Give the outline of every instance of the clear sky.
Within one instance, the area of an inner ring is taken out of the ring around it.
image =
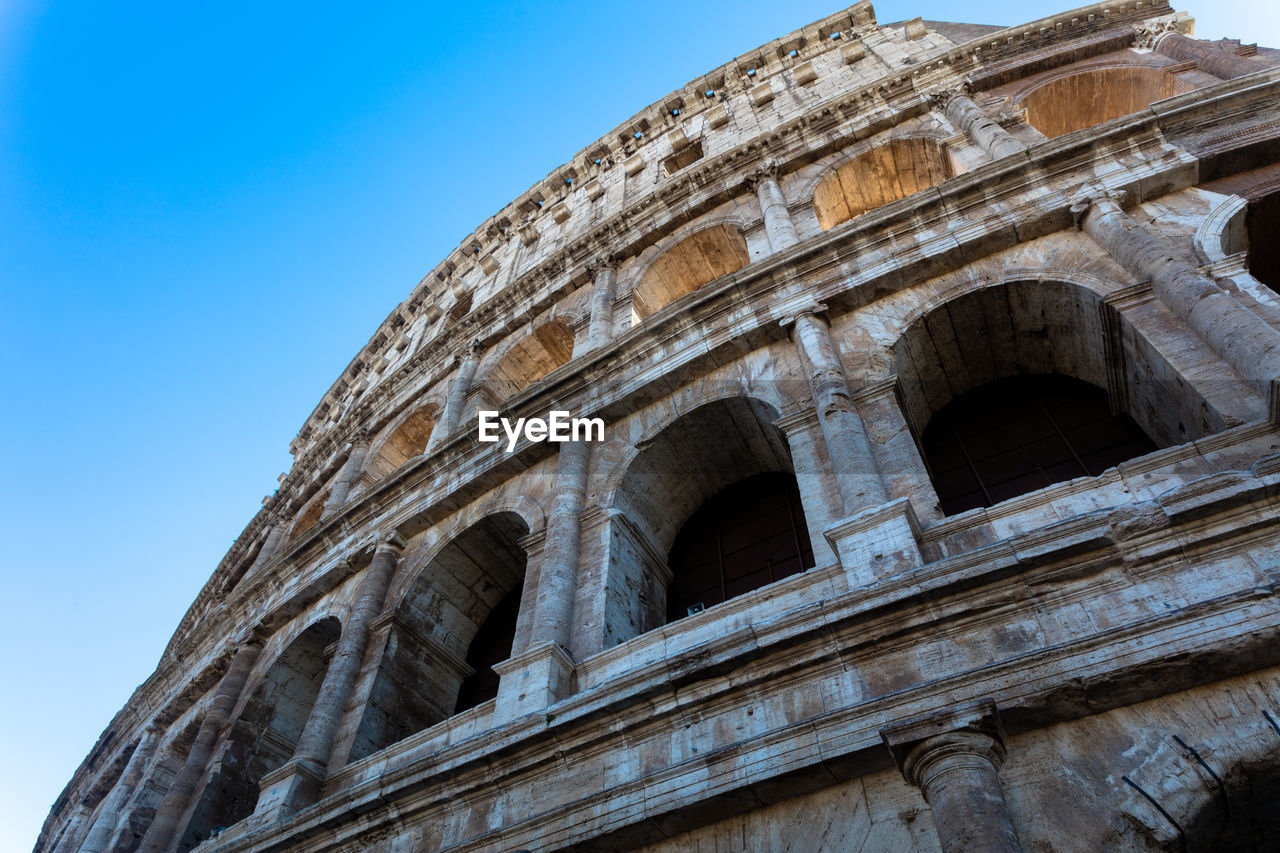
[[[0,420],[3,618],[0,622],[0,851],[29,850],[51,803],[111,718],[150,671],[189,603],[290,462],[287,445],[323,393],[391,310],[431,268],[488,216],[640,108],[728,59],[840,8],[839,0],[648,0],[642,3],[389,4],[257,3],[103,3],[0,0],[0,366],[6,389]],[[1038,0],[995,3],[887,0],[875,5],[883,23],[913,17],[1013,25],[1065,10],[1068,4]],[[1271,0],[1219,0],[1190,8],[1202,37],[1229,35],[1280,46],[1280,16]]]

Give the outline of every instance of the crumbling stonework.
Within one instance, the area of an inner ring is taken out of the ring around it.
[[[1194,39],[1188,16],[1147,1],[1096,4],[1010,29],[920,21],[880,25],[867,1],[782,37],[686,85],[595,142],[479,228],[412,291],[325,395],[291,446],[296,462],[193,603],[153,674],[117,715],[51,810],[37,851],[374,850],[1188,851],[1274,848],[1280,787],[1280,298],[1274,246],[1280,184],[1280,57],[1267,49]],[[605,421],[603,441],[482,443],[475,428],[481,409],[512,419],[563,410]]]

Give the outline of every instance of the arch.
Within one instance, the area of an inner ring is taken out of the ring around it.
[[[1027,121],[1047,137],[1052,138],[1145,110],[1153,102],[1190,90],[1194,87],[1176,78],[1166,68],[1141,64],[1125,64],[1092,67],[1052,76],[1022,94],[1018,100],[1027,112]]]
[[[429,402],[408,412],[384,432],[383,437],[371,448],[365,472],[369,479],[376,480],[383,478],[425,451],[438,414],[438,405]]]
[[[348,760],[356,760],[384,748],[449,717],[459,710],[459,697],[472,675],[491,675],[468,663],[468,657],[489,666],[494,652],[493,634],[498,633],[508,644],[500,656],[509,657],[516,630],[500,620],[514,617],[519,608],[510,605],[512,595],[518,604],[523,591],[527,557],[520,541],[530,532],[525,520],[515,512],[505,511],[484,516],[439,547],[429,549],[430,559],[414,562],[420,566],[399,599],[381,647],[381,659]],[[482,683],[464,698],[477,704],[492,697],[484,691],[496,686],[496,678],[481,678]],[[470,651],[478,636],[487,643],[482,662]]]
[[[920,310],[890,348],[903,410],[922,455],[929,463],[931,446],[925,445],[928,428],[953,402],[1009,377],[1054,376],[1069,377],[1092,386],[1105,398],[1108,413],[1129,416],[1152,445],[1135,450],[1135,454],[1201,437],[1222,428],[1221,421],[1194,389],[1182,381],[1154,347],[1132,329],[1120,314],[1105,307],[1101,295],[1086,286],[1056,281],[1013,281],[968,291]],[[940,493],[948,490],[940,479],[947,471],[929,471]]]
[[[614,507],[618,498],[618,493],[634,460],[665,430],[685,414],[712,403],[747,397],[760,405],[762,412],[775,412],[782,416],[794,414],[809,405],[808,381],[801,377],[779,377],[778,369],[791,355],[792,347],[787,344],[780,347],[757,350],[738,361],[682,388],[654,404],[654,408],[646,413],[643,432],[631,437],[620,436],[595,454],[602,458],[608,455],[613,461],[604,472],[604,479],[600,489],[602,507]]]
[[[293,539],[315,526],[320,520],[325,505],[332,490],[327,487],[318,492],[303,508],[299,513],[295,522],[290,531],[290,539]]]
[[[1280,836],[1280,814],[1273,806],[1280,794],[1280,740],[1267,713],[1216,720],[1217,726],[1210,730],[1182,731],[1177,739],[1169,734],[1145,740],[1139,764],[1115,775],[1116,793],[1128,826],[1137,829],[1151,849],[1173,853],[1200,853],[1274,849],[1274,839]]]
[[[821,229],[827,230],[871,210],[936,185],[953,176],[954,169],[943,145],[931,137],[907,137],[892,140],[865,151],[826,173],[815,186],[813,196],[814,209]]]
[[[995,380],[954,399],[932,418],[920,442],[944,514],[951,515],[998,502],[1080,476],[1096,476],[1114,465],[1157,448],[1127,414],[1111,412],[1105,390],[1057,373],[1016,376]]]
[[[795,472],[787,443],[776,425],[777,409],[758,399],[738,394],[707,402],[677,417],[651,439],[640,443],[641,448],[628,462],[616,489],[609,495],[608,588],[629,591],[627,596],[607,596],[615,612],[605,615],[616,643],[666,623],[668,592],[672,577],[670,560],[678,535],[699,509],[759,474],[779,474],[794,484]]]
[[[528,334],[514,343],[498,360],[490,372],[487,381],[490,388],[499,399],[505,399],[523,390],[572,358],[574,338],[572,330],[561,321],[553,319],[539,325]]]
[[[330,616],[315,621],[298,634],[268,668],[237,715],[200,796],[190,818],[179,849],[188,850],[212,836],[219,829],[231,826],[252,815],[257,803],[260,779],[287,763],[292,756],[319,691],[327,667],[326,648],[339,639],[342,626],[337,618]]]
[[[637,322],[721,276],[737,271],[750,262],[746,240],[735,226],[725,221],[704,227],[688,235],[657,256],[643,271],[632,292],[633,319]]]
[[[673,576],[667,595],[667,622],[671,622],[813,567],[814,559],[795,476],[782,472],[764,472],[733,483],[708,499],[684,523],[671,548],[668,562]]]

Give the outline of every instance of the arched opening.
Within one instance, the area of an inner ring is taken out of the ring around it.
[[[530,532],[520,516],[505,511],[485,518],[463,531],[422,567],[394,612],[371,693],[348,760],[358,760],[442,721],[457,712],[489,700],[496,692],[496,676],[490,666],[510,656],[526,568],[526,554],[519,541]]]
[[[424,452],[435,424],[436,407],[431,405],[421,407],[401,422],[380,446],[376,455],[368,465],[367,473],[374,480],[381,479]]]
[[[943,511],[949,514],[993,503],[1067,479],[1094,474],[1127,458],[1208,435],[1223,428],[1222,419],[1145,338],[1087,288],[1059,281],[1013,282],[972,291],[940,305],[911,323],[891,349],[904,414],[930,471]]]
[[[821,179],[814,191],[814,207],[821,229],[826,230],[876,208],[943,182],[954,174],[950,160],[942,146],[931,138],[906,138],[895,140],[872,149],[842,165]]]
[[[179,727],[166,734],[167,739],[157,750],[157,757],[149,769],[147,779],[141,780],[120,816],[112,849],[121,853],[131,853],[139,847],[167,791],[184,765],[202,721],[198,715],[190,715],[187,719],[174,725]]]
[[[1076,477],[1098,475],[1107,468],[1157,448],[1127,414],[1111,412],[1105,391],[1082,381],[1055,374],[1002,378],[965,394],[946,405],[928,424],[921,444],[944,514],[951,515],[995,503]]]
[[[1246,215],[1246,229],[1248,237],[1247,263],[1250,273],[1273,291],[1280,292],[1280,190],[1254,199],[1248,205]]]
[[[608,596],[606,645],[623,641],[688,614],[696,604],[708,607],[813,565],[813,556],[789,447],[774,422],[779,415],[768,404],[749,398],[731,398],[706,404],[680,417],[661,432],[630,463],[613,498],[618,520],[610,525],[608,588],[628,591],[628,595]]]
[[[499,399],[504,399],[523,390],[558,367],[568,362],[572,357],[574,334],[564,323],[553,320],[538,327],[508,350],[497,363],[488,380],[491,389]]]
[[[522,589],[512,590],[494,607],[476,633],[467,651],[466,662],[473,672],[465,678],[460,686],[454,712],[460,713],[495,698],[498,694],[499,676],[492,666],[508,659],[512,654]]]
[[[774,472],[755,475],[721,490],[694,513],[679,532],[668,559],[672,575],[667,604],[668,623],[813,567],[814,561],[795,476]]]
[[[291,538],[307,531],[318,523],[323,512],[324,506],[330,494],[331,489],[324,489],[303,508],[293,526],[290,534]]]
[[[633,321],[637,322],[721,276],[738,270],[747,265],[749,257],[746,241],[736,227],[722,223],[697,231],[674,245],[651,263],[635,287],[632,295]]]
[[[292,756],[319,691],[327,666],[326,649],[339,638],[341,626],[336,618],[328,617],[310,626],[292,642],[272,665],[257,686],[243,711],[232,726],[224,749],[216,757],[206,785],[189,822],[180,849],[189,850],[218,832],[250,816],[256,807],[261,779],[287,762]]]
[[[1021,99],[1021,105],[1027,109],[1027,121],[1047,137],[1052,138],[1146,109],[1151,103],[1193,89],[1191,85],[1179,80],[1163,68],[1148,66],[1093,67],[1051,80],[1032,90]]]

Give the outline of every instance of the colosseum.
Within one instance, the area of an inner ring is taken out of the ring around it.
[[[1193,19],[1160,0],[1111,0],[1010,28],[916,20],[881,25],[865,0],[719,66],[614,127],[484,223],[412,289],[327,391],[292,443],[293,466],[211,575],[151,675],[110,723],[52,808],[36,851],[175,851],[1247,851],[1280,849],[1280,239],[1280,50],[1193,38]],[[596,428],[547,431],[554,411]],[[480,427],[503,419],[495,442]]]

